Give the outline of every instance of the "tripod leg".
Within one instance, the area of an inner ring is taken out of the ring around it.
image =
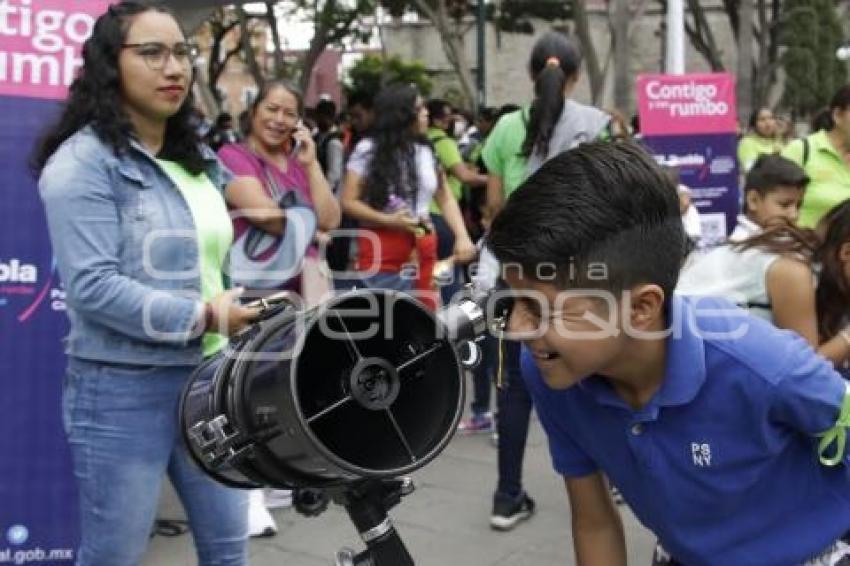
[[[349,564],[341,563],[346,566],[414,566],[414,562],[394,527],[387,513],[387,493],[394,494],[393,500],[401,496],[394,493],[405,484],[393,485],[388,493],[386,484],[374,482],[349,491],[345,495],[344,505],[351,519],[367,546],[365,551],[353,557],[348,556]]]

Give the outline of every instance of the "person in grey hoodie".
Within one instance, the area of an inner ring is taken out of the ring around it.
[[[580,50],[561,33],[551,32],[540,37],[533,47],[529,62],[529,71],[534,84],[535,97],[531,105],[501,117],[489,137],[482,152],[482,157],[488,171],[487,198],[484,223],[495,217],[510,194],[549,159],[582,143],[612,137],[610,130],[611,117],[602,110],[576,102],[570,98],[578,81],[581,58]],[[501,345],[502,374],[498,379],[498,482],[494,496],[490,524],[493,529],[507,531],[534,513],[535,504],[522,487],[522,467],[532,402],[521,375],[519,361],[520,343],[506,340]]]

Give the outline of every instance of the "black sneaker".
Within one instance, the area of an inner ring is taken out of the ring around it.
[[[490,524],[492,529],[502,531],[507,531],[511,530],[521,521],[530,518],[535,511],[535,502],[524,491],[519,497],[513,500],[499,495],[494,496],[493,512],[491,513]]]

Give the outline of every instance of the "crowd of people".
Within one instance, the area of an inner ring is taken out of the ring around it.
[[[844,437],[850,414],[843,375],[850,363],[850,85],[840,88],[810,135],[792,141],[767,107],[755,112],[737,150],[743,182],[741,215],[726,245],[701,250],[698,210],[675,170],[662,171],[635,140],[640,134],[619,115],[573,100],[582,60],[579,48],[562,34],[546,33],[535,42],[527,64],[535,98],[520,105],[480,109],[474,119],[442,99],[425,100],[411,85],[390,85],[376,93],[352,93],[343,112],[327,98],[307,110],[297,89],[285,82],[266,83],[240,119],[222,113],[211,126],[200,121],[192,99],[193,49],[170,11],[127,0],[111,6],[97,21],[62,116],[36,151],[35,165],[71,321],[62,411],[80,493],[82,535],[78,564],[137,564],[145,550],[162,482],[167,474],[187,510],[200,564],[246,564],[248,535],[277,532],[261,491],[249,494],[217,484],[194,467],[182,442],[174,406],[191,370],[259,316],[238,299],[243,292],[297,291],[308,305],[353,286],[410,292],[432,311],[449,302],[464,283],[536,292],[548,305],[517,296],[504,335],[484,337],[481,362],[472,373],[471,415],[460,423],[460,433],[490,433],[496,446],[498,472],[489,525],[504,532],[533,516],[536,504],[522,484],[523,457],[532,407],[540,414],[557,471],[564,475],[573,515],[573,539],[580,563],[624,564],[622,532],[610,494],[621,496],[659,539],[655,563],[802,563],[817,556],[839,558],[850,531],[850,503],[843,445],[818,440]],[[689,312],[710,330],[726,330],[734,314],[703,318],[690,296],[723,296],[752,313],[752,334],[732,342],[692,334],[639,340],[625,330],[616,337],[566,339],[555,331],[560,324],[587,330],[586,313],[611,314],[586,296],[559,300],[559,291],[584,287],[617,294],[630,327],[655,335],[679,313]],[[571,267],[552,282],[531,278],[534,262]],[[575,272],[575,264],[605,263],[609,275],[602,283]],[[298,269],[275,280],[266,260],[278,253]],[[234,249],[268,281],[229,264]],[[466,268],[474,261],[495,266],[488,274]],[[715,466],[719,476],[695,476],[703,466]],[[807,488],[794,494],[779,479]],[[519,272],[501,271],[498,263],[522,267]],[[181,233],[151,241],[151,233]]]

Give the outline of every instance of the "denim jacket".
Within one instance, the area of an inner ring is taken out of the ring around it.
[[[133,140],[129,150],[118,155],[89,128],[85,127],[65,141],[49,160],[39,179],[39,190],[46,210],[49,232],[60,275],[65,287],[71,329],[66,341],[66,353],[74,357],[107,362],[142,365],[192,365],[201,362],[201,340],[192,330],[201,314],[199,256],[194,222],[188,205],[179,190],[158,165],[150,152]],[[207,176],[221,192],[231,176],[208,147],[203,147]]]

